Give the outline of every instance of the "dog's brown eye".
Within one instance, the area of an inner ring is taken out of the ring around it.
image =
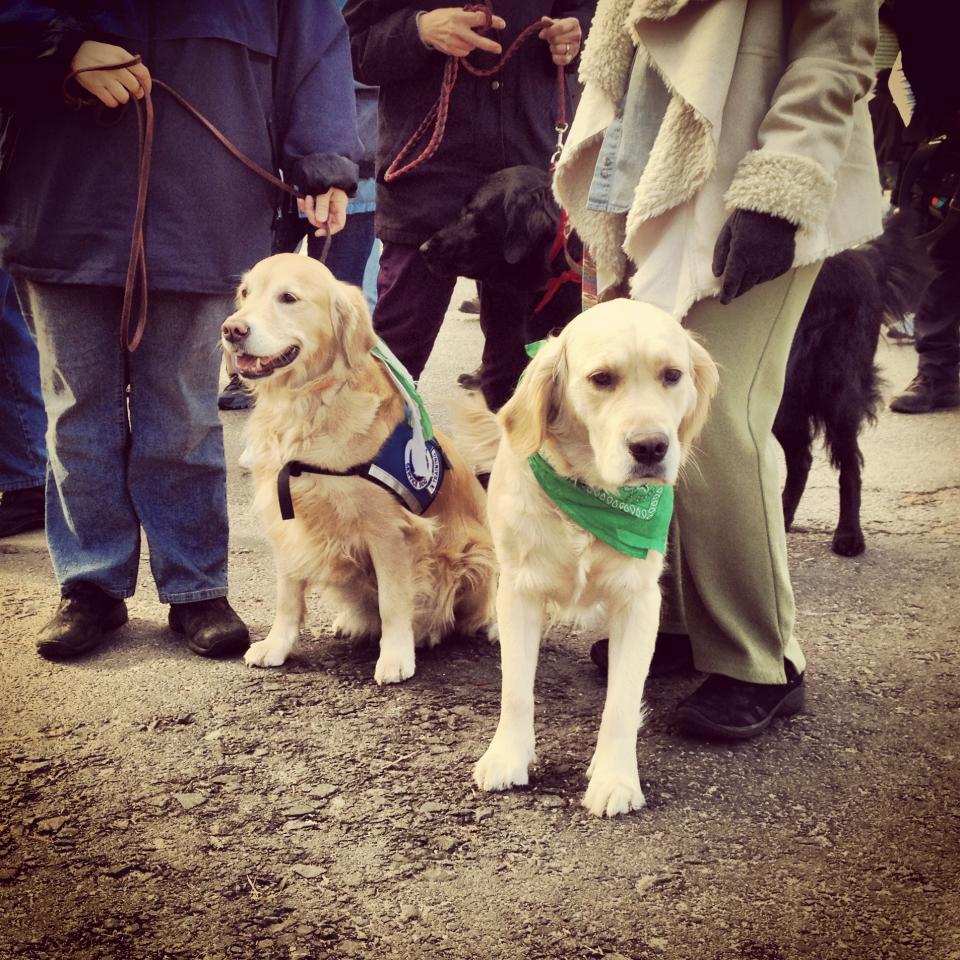
[[[591,374],[588,378],[593,385],[599,388],[604,389],[614,386],[615,382],[615,376],[609,371],[602,370]]]
[[[296,296],[289,292],[284,292],[279,295],[279,301],[288,304],[295,303],[299,300]]]
[[[674,368],[666,368],[661,375],[664,383],[669,385],[673,385],[679,382],[683,375],[681,370]]]
[[[240,289],[239,295],[241,299],[245,299],[248,295],[248,288],[244,287]]]

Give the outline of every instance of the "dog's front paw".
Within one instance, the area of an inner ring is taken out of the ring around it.
[[[591,813],[599,817],[611,817],[642,808],[646,802],[640,784],[638,776],[609,772],[596,772],[592,776],[582,801],[583,806]]]
[[[495,737],[485,753],[474,767],[473,778],[477,786],[483,791],[502,791],[514,786],[528,785],[529,780],[529,767],[536,757],[533,743],[508,742],[505,738]]]
[[[285,647],[274,644],[269,637],[251,645],[244,654],[244,661],[248,666],[263,667],[273,667],[280,666],[285,662],[288,652]]]
[[[407,653],[400,655],[393,653],[381,653],[375,668],[374,679],[378,685],[388,684],[401,682],[413,676],[415,672],[415,655],[412,649]]]
[[[857,556],[865,551],[865,540],[862,532],[859,528],[847,529],[842,529],[838,527],[833,535],[832,548],[833,552],[839,555],[850,557]]]

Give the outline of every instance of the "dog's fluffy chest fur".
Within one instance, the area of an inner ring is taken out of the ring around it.
[[[662,571],[664,557],[652,550],[645,559],[625,557],[565,516],[547,497],[527,467],[516,464],[502,490],[498,492],[497,516],[491,516],[491,525],[501,564],[512,571],[521,590],[541,596],[549,602],[556,619],[579,622],[589,620],[622,598],[657,582]]]

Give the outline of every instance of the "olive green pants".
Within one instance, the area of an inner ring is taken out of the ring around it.
[[[699,337],[720,367],[720,385],[705,429],[678,485],[668,567],[665,577],[663,630],[690,634],[696,669],[758,683],[785,683],[784,658],[802,672],[805,660],[794,634],[795,606],[789,571],[782,511],[777,442],[771,432],[782,393],[786,364],[793,336],[821,264],[813,264],[757,286],[725,307],[715,300],[697,302],[683,323]]]

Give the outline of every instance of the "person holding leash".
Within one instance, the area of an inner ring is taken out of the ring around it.
[[[171,626],[198,655],[222,657],[247,647],[248,629],[226,600],[228,539],[225,462],[217,407],[219,327],[230,312],[239,275],[271,252],[271,225],[279,189],[261,175],[282,167],[314,229],[334,233],[342,224],[347,195],[355,187],[359,151],[346,29],[333,1],[196,0],[187,6],[103,0],[85,19],[65,15],[86,5],[20,4],[0,15],[3,107],[17,130],[8,139],[0,183],[1,256],[37,333],[48,432],[47,537],[62,602],[37,639],[38,653],[49,659],[70,659],[91,651],[128,618],[125,602],[137,585],[142,527],[149,542],[151,571]],[[260,172],[238,159],[174,98],[171,89],[193,104]],[[131,336],[120,324],[132,302],[144,307]]]
[[[574,69],[596,0],[496,0],[491,7],[461,8],[402,0],[347,0],[345,12],[357,80],[380,87],[380,134],[377,153],[376,231],[383,242],[378,283],[378,301],[373,317],[375,329],[416,380],[428,361],[457,278],[430,272],[419,248],[431,235],[458,218],[465,202],[491,173],[518,164],[532,164],[546,170],[557,143],[557,111],[570,111],[570,99],[562,70]],[[446,121],[417,137],[418,127],[441,96],[446,96]],[[484,311],[481,291],[481,326],[495,356],[499,340],[497,322],[511,322]],[[467,58],[448,90],[444,80],[451,58]],[[496,66],[518,38],[534,25],[499,70]],[[431,154],[425,148],[431,141],[437,145]],[[477,76],[471,69],[491,72]]]
[[[694,665],[709,676],[677,709],[677,722],[689,734],[716,739],[741,739],[761,733],[775,716],[798,711],[803,706],[805,661],[795,631],[795,605],[788,564],[773,425],[794,332],[823,258],[880,234],[881,195],[866,97],[873,83],[878,13],[874,0],[600,0],[583,58],[584,93],[556,172],[555,190],[596,264],[599,296],[624,295],[665,308],[699,337],[720,368],[720,389],[691,465],[678,486],[670,559],[673,576],[660,626],[664,634],[688,636]]]

